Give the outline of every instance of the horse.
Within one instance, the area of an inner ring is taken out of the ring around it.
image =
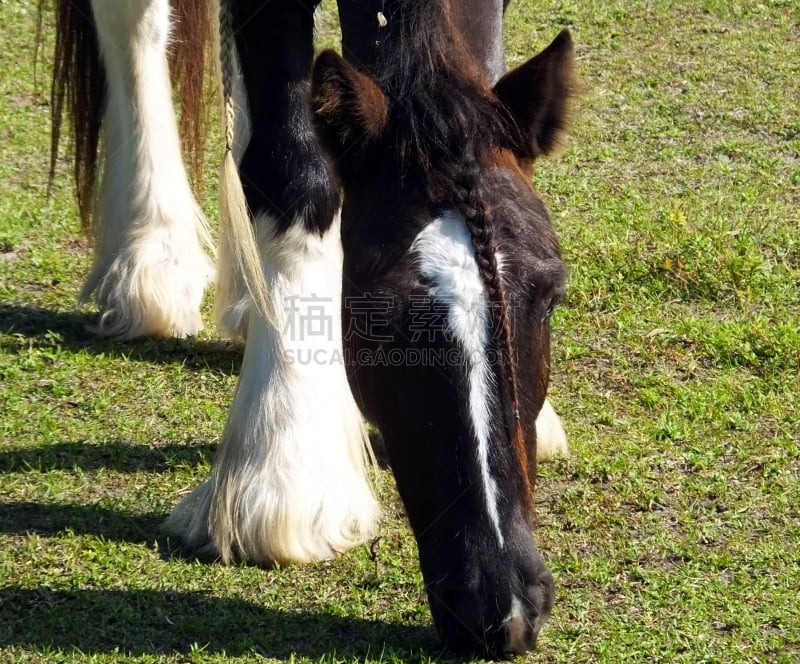
[[[380,513],[370,482],[371,453],[361,413],[380,430],[415,538],[434,623],[446,646],[494,656],[533,648],[553,603],[553,581],[531,537],[536,460],[566,448],[560,421],[545,398],[549,374],[549,318],[564,289],[565,271],[546,209],[531,184],[534,160],[552,151],[562,131],[572,87],[572,42],[566,31],[534,59],[505,74],[501,22],[507,1],[338,0],[344,58],[329,50],[314,58],[314,12],[320,0],[221,0],[212,4],[156,0],[59,0],[53,96],[55,157],[62,110],[71,111],[77,148],[75,166],[81,215],[91,220],[96,240],[93,268],[81,294],[100,305],[97,333],[122,338],[193,335],[202,325],[198,307],[213,273],[211,234],[189,186],[172,105],[168,52],[172,43],[188,106],[196,111],[206,40],[214,42],[222,77],[226,144],[222,171],[216,312],[223,331],[246,342],[239,380],[210,477],[176,506],[163,528],[189,554],[225,562],[296,563],[325,559],[369,540]]]

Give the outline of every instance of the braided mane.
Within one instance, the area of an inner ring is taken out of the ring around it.
[[[532,497],[531,477],[536,477],[530,473],[528,453],[520,418],[520,398],[508,301],[499,270],[497,259],[497,245],[495,237],[495,228],[489,212],[481,199],[479,188],[476,186],[467,190],[466,200],[456,202],[458,207],[464,216],[475,254],[480,276],[484,284],[490,304],[490,313],[494,337],[497,341],[502,361],[502,374],[506,381],[512,420],[507,425],[521,470],[523,483],[526,489],[525,496]],[[535,464],[535,453],[532,462]]]
[[[489,298],[492,332],[502,356],[501,377],[506,384],[509,440],[517,456],[527,497],[532,496],[528,453],[519,417],[520,400],[508,303],[498,266],[495,227],[481,184],[482,169],[490,160],[490,153],[498,147],[513,145],[519,134],[514,121],[493,94],[461,39],[453,29],[447,2],[420,2],[416,0],[399,0],[387,17],[389,30],[382,41],[377,72],[380,86],[390,99],[390,126],[395,128],[395,149],[404,171],[423,173],[426,192],[433,204],[442,207],[454,207],[463,214],[472,243],[480,275]]]

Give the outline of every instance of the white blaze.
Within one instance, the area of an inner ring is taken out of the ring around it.
[[[490,472],[488,453],[491,430],[491,419],[489,409],[494,380],[487,353],[491,331],[489,302],[474,254],[474,249],[463,215],[455,211],[447,211],[418,234],[410,249],[418,255],[421,274],[430,281],[432,296],[448,306],[448,326],[466,355],[469,392],[469,413],[477,444],[477,457],[488,514],[496,532],[500,547],[504,545],[498,509],[498,492],[496,483]]]

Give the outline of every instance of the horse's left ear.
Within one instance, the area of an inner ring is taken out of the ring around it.
[[[386,125],[388,116],[388,103],[384,94],[371,78],[357,69],[332,50],[326,50],[319,55],[313,67],[311,94],[311,104],[315,126],[323,147],[336,162],[336,167],[340,170],[359,156],[381,136]]]
[[[563,30],[555,40],[540,54],[503,76],[493,89],[498,98],[512,114],[522,134],[522,145],[514,146],[518,156],[525,159],[534,159],[553,150],[558,143],[559,136],[566,126],[569,102],[574,86],[574,75],[573,71],[574,51],[571,36],[568,30]]]

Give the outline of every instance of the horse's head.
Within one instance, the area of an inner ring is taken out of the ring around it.
[[[495,654],[531,649],[553,603],[553,580],[532,539],[531,500],[535,469],[535,418],[544,401],[549,374],[549,315],[563,288],[564,270],[547,212],[531,184],[533,160],[552,149],[563,126],[572,73],[572,43],[565,31],[541,54],[509,73],[491,89],[466,59],[461,70],[451,60],[412,43],[373,78],[332,52],[323,53],[315,64],[311,101],[320,138],[334,165],[344,191],[342,218],[344,251],[345,336],[357,365],[350,368],[351,385],[366,415],[381,429],[403,501],[419,546],[421,566],[436,627],[449,647]],[[352,300],[365,305],[369,298],[372,327],[353,325]]]

